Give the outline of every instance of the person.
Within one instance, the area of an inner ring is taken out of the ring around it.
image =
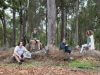
[[[23,64],[21,63],[25,60],[24,59],[28,57],[31,58],[31,55],[27,49],[23,46],[23,42],[19,42],[18,45],[19,46],[16,46],[14,50],[13,57],[19,64]]]
[[[93,31],[92,30],[88,30],[86,33],[87,39],[87,43],[82,45],[80,52],[81,54],[85,48],[87,51],[87,49],[90,50],[94,50],[95,48],[94,40]]]
[[[64,38],[63,40],[60,44],[60,50],[64,50],[65,53],[68,53],[68,59],[67,57],[68,61],[70,59],[71,49],[69,45],[67,43],[66,45],[66,40]]]
[[[32,38],[34,39],[38,39],[38,29],[36,28],[35,27],[32,33]]]

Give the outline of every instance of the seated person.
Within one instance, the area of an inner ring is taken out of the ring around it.
[[[95,48],[94,39],[93,32],[90,30],[89,29],[86,33],[87,39],[87,43],[82,45],[80,52],[81,54],[85,48],[86,51],[87,50],[94,50]]]
[[[24,62],[25,57],[23,56],[27,56],[27,52],[28,53],[30,52],[28,51],[27,50],[23,45],[23,42],[19,42],[18,46],[16,46],[14,50],[13,57],[19,64],[22,64],[23,60]],[[26,52],[26,55],[25,53]],[[29,53],[29,55],[30,55],[30,54]]]
[[[71,47],[70,49],[69,45],[66,44],[66,40],[64,38],[60,45],[60,49],[63,49],[65,53],[68,53],[68,55],[66,54],[67,56],[68,57],[63,60],[66,61],[66,60],[69,61],[72,59],[71,54]]]
[[[61,49],[65,50],[63,51],[69,53],[70,55],[71,51],[71,48],[66,44],[66,40],[64,38],[60,45],[60,49]]]

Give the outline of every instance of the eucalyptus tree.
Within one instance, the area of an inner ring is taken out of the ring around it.
[[[26,18],[27,17],[26,14],[27,14],[28,2],[30,0],[7,0],[8,3],[11,10],[13,14],[13,46],[15,46],[16,42],[16,40],[24,40],[24,35],[26,31],[25,32],[26,28],[26,21],[27,23]],[[19,18],[19,22],[17,22],[17,21]],[[18,31],[18,32],[16,32],[16,28]],[[18,35],[16,35],[16,33],[20,34]],[[17,23],[16,25],[16,21]],[[16,15],[17,15],[17,16],[16,17]],[[18,37],[19,37],[19,38],[18,39]]]
[[[7,2],[9,3],[9,7],[12,9],[13,15],[13,36],[12,34],[13,38],[13,46],[17,45],[16,44],[16,11],[18,7],[17,5],[17,1],[15,0],[8,0]]]
[[[3,45],[6,46],[7,37],[6,34],[7,36],[6,32],[7,34],[6,27],[7,26],[6,23],[5,11],[8,7],[8,6],[6,2],[6,0],[0,0],[0,4],[1,2],[0,6],[1,10],[0,8],[0,18],[2,22],[3,28]]]
[[[56,31],[56,5],[55,0],[47,0],[47,8],[48,12],[47,10],[48,23],[48,47],[53,46],[55,44],[55,40],[56,36],[55,37]]]
[[[30,32],[30,37],[32,34],[32,30],[33,32],[34,28],[37,28],[38,30],[44,27],[42,25],[43,21],[45,21],[45,17],[46,11],[45,12],[46,8],[46,1],[45,0],[41,1],[43,0],[29,0],[28,14],[28,24],[29,24],[28,28],[28,32]]]
[[[58,23],[60,20],[61,24],[59,26],[59,30],[57,29],[59,32],[60,30],[60,40],[61,42],[63,38],[66,38],[68,42],[69,40],[68,41],[69,36],[67,35],[72,35],[67,32],[68,28],[67,29],[68,25],[67,26],[68,22],[69,15],[70,17],[71,15],[71,14],[75,13],[73,12],[74,10],[75,4],[77,0],[58,0],[60,1],[56,0],[56,5],[58,6],[56,6],[58,11],[60,11],[56,14],[60,15],[59,18],[62,18],[60,19],[59,19]],[[59,17],[57,17],[57,18],[58,18]],[[57,26],[57,28],[58,28],[58,27]]]

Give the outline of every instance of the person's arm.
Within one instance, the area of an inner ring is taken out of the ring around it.
[[[23,46],[25,52],[28,52],[28,50]]]
[[[23,53],[24,57],[25,58],[31,58],[31,53],[24,47],[23,46],[24,50],[24,55]]]
[[[60,44],[60,49],[64,49],[65,48],[65,44],[63,43]]]

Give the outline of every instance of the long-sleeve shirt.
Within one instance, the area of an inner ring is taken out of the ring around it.
[[[89,45],[89,49],[91,50],[95,49],[94,40],[94,38],[92,34],[91,36],[89,36],[87,40],[87,44]]]

